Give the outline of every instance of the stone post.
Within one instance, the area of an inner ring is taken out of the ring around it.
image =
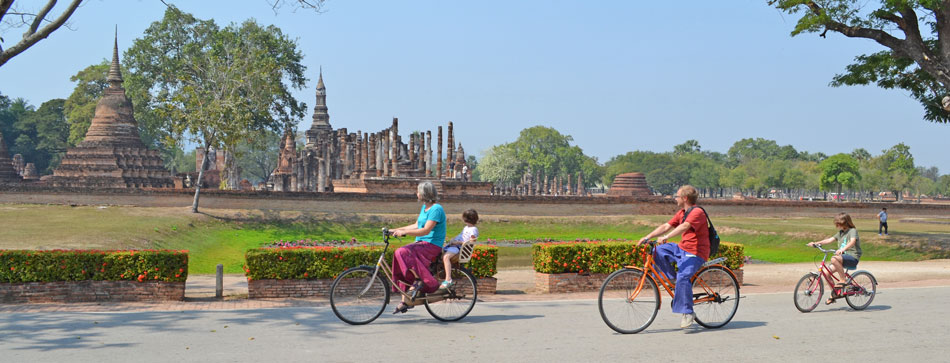
[[[437,167],[438,179],[442,180],[443,176],[443,172],[442,145],[442,126],[438,126],[438,141],[437,158],[438,156],[437,163]]]

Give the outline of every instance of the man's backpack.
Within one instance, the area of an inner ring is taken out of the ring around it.
[[[706,214],[710,247],[710,252],[709,257],[711,257],[718,253],[718,250],[720,242],[720,238],[704,208],[698,207],[700,209]],[[692,210],[697,207],[693,206],[695,207],[691,207],[685,212],[681,223],[685,223],[687,217]]]

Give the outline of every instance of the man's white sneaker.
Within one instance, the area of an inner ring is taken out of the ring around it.
[[[683,314],[683,316],[681,322],[681,328],[685,329],[689,327],[693,324],[694,320],[694,315],[692,314]]]

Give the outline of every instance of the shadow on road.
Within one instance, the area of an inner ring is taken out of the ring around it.
[[[684,332],[688,334],[694,334],[727,330],[734,330],[759,327],[768,325],[768,323],[760,321],[732,321],[719,329],[709,329],[701,327],[697,324],[688,329],[675,328],[663,329],[648,329],[638,334],[652,334],[676,332]],[[622,335],[618,333],[615,335]]]
[[[855,310],[846,305],[834,308],[819,310],[812,311],[811,313],[818,313],[839,312],[843,312],[858,313],[872,311],[881,311],[890,310],[892,307],[889,305],[876,305],[870,306],[863,310]]]
[[[382,321],[378,320],[373,322],[372,324],[415,324],[421,323],[430,324],[472,324],[485,323],[499,321],[525,320],[530,319],[534,319],[544,317],[544,315],[469,315],[461,320],[453,322],[443,322],[429,316],[420,316],[420,319],[403,319],[396,321]]]

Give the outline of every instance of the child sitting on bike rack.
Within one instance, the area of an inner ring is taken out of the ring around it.
[[[832,273],[837,273],[840,279],[836,284],[835,288],[841,288],[847,284],[845,269],[855,269],[862,254],[857,230],[849,214],[841,212],[834,219],[835,226],[839,229],[838,233],[824,240],[811,242],[807,245],[814,247],[837,241],[839,246],[831,260],[833,268]],[[826,304],[834,302],[834,298],[829,298]]]
[[[443,250],[443,261],[445,269],[445,279],[441,284],[439,290],[448,290],[455,286],[451,276],[453,259],[460,254],[460,250],[466,242],[474,243],[479,235],[478,227],[476,227],[479,217],[477,212],[473,209],[469,209],[462,213],[462,218],[465,225],[462,231],[455,237],[451,241],[447,242]],[[467,255],[471,255],[471,248],[467,251]]]

